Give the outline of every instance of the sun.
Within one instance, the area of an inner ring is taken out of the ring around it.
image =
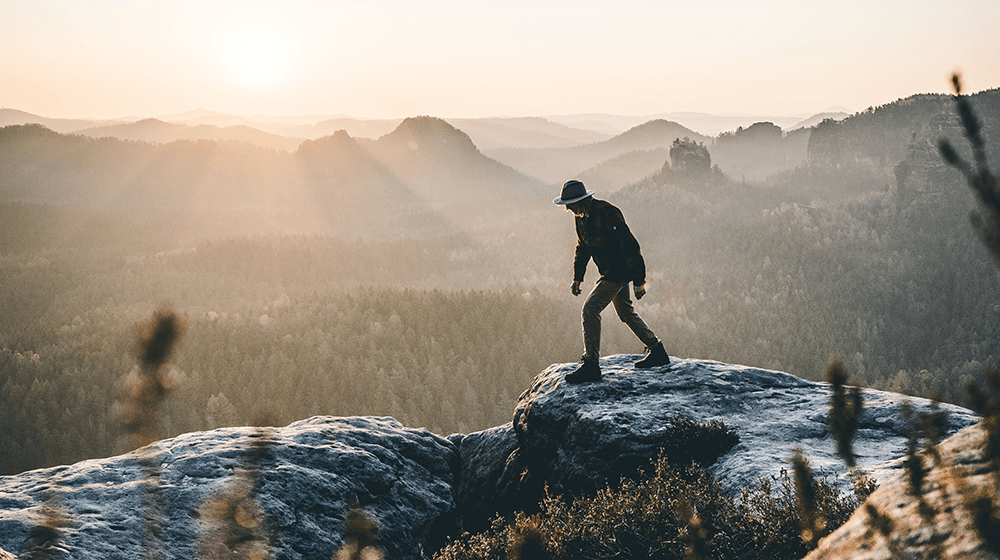
[[[237,81],[245,86],[257,89],[263,89],[277,86],[286,75],[290,61],[288,50],[278,37],[265,31],[247,30],[233,31],[225,42],[221,53],[222,62]]]

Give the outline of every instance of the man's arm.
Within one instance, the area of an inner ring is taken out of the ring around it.
[[[636,288],[645,285],[646,270],[644,260],[641,254],[639,243],[631,232],[620,210],[615,207],[616,211],[612,213],[610,226],[616,231],[619,242],[619,247],[624,257],[625,263],[632,276],[631,280]],[[636,295],[637,299],[642,297],[637,290]],[[642,293],[646,293],[643,288]]]
[[[574,271],[573,282],[571,287],[571,291],[574,296],[578,296],[582,291],[580,286],[584,278],[587,266],[591,257],[591,253],[588,247],[579,242],[575,250],[573,266]]]
[[[634,284],[633,287],[635,296],[637,300],[642,299],[646,292],[645,284]]]
[[[580,218],[575,218],[575,227],[577,234],[577,243],[574,254],[573,269],[574,273],[573,278],[575,284],[583,281],[588,264],[592,256],[591,249],[581,241],[581,233],[583,226],[582,222]]]

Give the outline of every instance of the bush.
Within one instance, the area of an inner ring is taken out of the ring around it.
[[[686,465],[692,462],[704,467],[714,464],[716,460],[732,449],[739,441],[739,435],[720,420],[713,420],[705,424],[701,424],[678,413],[671,419],[669,431],[670,436],[662,449],[670,463],[677,465]]]
[[[623,479],[615,489],[607,487],[592,497],[576,498],[546,495],[536,515],[515,514],[510,520],[495,519],[491,530],[476,534],[466,534],[450,543],[434,557],[439,560],[470,560],[620,558],[651,558],[674,559],[707,557],[721,559],[755,559],[777,560],[801,558],[812,548],[803,536],[803,513],[796,505],[794,484],[787,471],[771,479],[762,479],[757,486],[744,489],[738,498],[726,495],[710,473],[699,467],[676,468],[663,456],[653,464],[654,475],[637,481]],[[824,519],[825,530],[831,531],[845,522],[860,503],[854,494],[845,495],[825,478],[813,478],[814,518]]]

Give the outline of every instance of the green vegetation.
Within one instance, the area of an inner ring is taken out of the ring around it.
[[[937,147],[947,163],[959,170],[978,200],[977,212],[972,214],[971,219],[983,243],[993,257],[996,265],[1000,268],[1000,177],[990,168],[990,158],[983,135],[983,123],[972,107],[969,97],[962,95],[961,77],[956,73],[952,79],[956,95],[956,107],[961,120],[964,138],[971,144],[972,162],[968,162],[947,139],[940,140]],[[994,555],[1000,554],[1000,466],[1000,370],[994,361],[985,371],[984,382],[967,384],[970,406],[983,418],[982,425],[986,433],[986,442],[983,451],[990,468],[993,483],[972,492],[959,480],[963,504],[972,516],[977,535]],[[931,429],[925,427],[931,446],[929,452],[937,461],[936,466],[943,467],[934,447],[939,441],[939,432],[931,421]],[[995,121],[987,120],[985,126],[992,128]]]
[[[570,360],[579,347],[578,309],[529,292],[424,290],[358,285],[390,261],[415,261],[411,271],[419,277],[445,271],[446,267],[424,272],[421,263],[447,261],[446,254],[431,256],[418,243],[377,245],[378,257],[372,257],[372,245],[346,245],[325,239],[284,238],[243,240],[203,245],[192,253],[136,258],[110,253],[11,257],[3,264],[35,294],[34,306],[7,316],[0,346],[0,366],[3,370],[0,449],[0,472],[8,473],[124,452],[129,445],[118,425],[117,387],[141,373],[130,362],[133,326],[149,315],[163,292],[173,294],[170,303],[183,314],[188,330],[166,375],[175,387],[173,395],[161,404],[157,426],[162,437],[230,425],[243,425],[262,413],[281,425],[313,415],[391,415],[410,426],[426,426],[438,433],[474,431],[509,421],[515,398],[537,372],[553,362],[553,353]],[[342,283],[346,263],[361,264],[352,277]],[[59,283],[43,282],[54,273],[67,279]],[[78,268],[73,258],[86,259]]]
[[[183,380],[160,412],[163,436],[245,422],[264,407],[282,424],[315,414],[395,416],[407,425],[426,426],[438,433],[475,431],[508,422],[515,398],[545,366],[580,355],[579,301],[569,296],[566,283],[572,251],[571,221],[554,209],[555,222],[474,239],[467,236],[386,242],[347,242],[324,236],[270,236],[219,238],[184,246],[156,230],[40,206],[0,205],[6,215],[27,215],[50,237],[19,236],[12,227],[0,239],[7,248],[0,261],[5,312],[0,317],[0,471],[5,473],[118,453],[127,447],[117,426],[116,385],[134,368],[129,357],[132,330],[166,300],[188,321],[188,335],[176,353],[172,374]],[[981,364],[997,355],[995,310],[1000,304],[997,278],[968,225],[932,218],[941,207],[902,211],[890,192],[811,209],[789,203],[767,210],[740,209],[736,198],[701,195],[667,185],[656,190],[631,187],[617,198],[643,245],[654,286],[640,311],[665,339],[670,353],[780,369],[818,380],[829,355],[845,355],[845,366],[862,384],[961,403],[963,381],[981,378]],[[615,321],[608,321],[606,352],[640,352],[629,333]],[[93,246],[81,240],[92,231],[109,232]],[[85,235],[59,234],[64,224],[74,224]],[[905,227],[917,215],[923,227]]]
[[[36,175],[48,204],[0,203],[0,474],[119,453],[129,446],[118,424],[117,388],[135,374],[129,354],[133,329],[162,303],[169,303],[189,325],[169,373],[180,381],[158,416],[162,436],[246,422],[264,411],[278,424],[313,415],[383,414],[442,434],[475,431],[508,422],[516,396],[550,363],[574,360],[580,353],[579,301],[567,294],[573,243],[572,220],[545,200],[494,206],[490,215],[463,217],[477,227],[428,238],[426,230],[388,239],[358,231],[352,240],[325,235],[249,234],[222,236],[173,219],[175,212],[154,220],[143,207],[156,207],[156,182],[195,174],[192,161],[207,166],[198,188],[218,183],[232,193],[243,180],[257,202],[269,182],[308,158],[244,147],[183,142],[162,146],[62,136],[34,127],[8,127],[1,136],[5,163],[0,181],[23,181],[2,194],[7,201],[28,187],[24,179]],[[829,356],[843,356],[845,369],[863,385],[963,404],[965,383],[983,381],[983,366],[999,356],[1000,278],[965,217],[976,202],[959,172],[941,168],[940,157],[907,151],[905,177],[928,177],[928,187],[897,186],[895,172],[845,153],[848,135],[898,123],[954,122],[940,133],[953,138],[959,120],[934,103],[919,98],[854,117],[842,125],[825,125],[839,152],[812,147],[819,160],[755,184],[731,180],[710,164],[667,166],[658,174],[606,196],[622,208],[643,249],[652,286],[639,309],[673,354],[777,369],[820,381]],[[143,194],[119,199],[120,210],[136,221],[76,208],[63,191],[79,179],[96,204],[130,168]],[[397,227],[471,210],[463,206],[431,213],[399,214],[398,206],[368,205],[385,213],[373,227],[392,221]],[[603,344],[608,353],[641,351],[626,328],[609,319]],[[356,194],[333,197],[346,213],[362,202]],[[1000,95],[989,91],[972,101],[991,108]],[[233,225],[237,214],[213,221]],[[702,148],[682,153],[707,158]]]
[[[803,557],[816,544],[803,536],[805,528],[816,519],[822,519],[825,530],[833,530],[844,522],[873,489],[870,485],[860,489],[860,496],[844,495],[824,478],[809,478],[805,483],[811,491],[815,508],[807,512],[797,504],[795,484],[786,472],[775,479],[762,479],[757,487],[745,489],[739,497],[727,496],[708,472],[697,466],[678,468],[662,457],[653,464],[650,475],[636,481],[625,479],[613,487],[609,486],[588,497],[547,496],[541,504],[541,512],[531,515],[517,514],[509,520],[497,519],[491,529],[482,533],[465,535],[446,546],[434,557],[439,560],[519,559],[640,558],[673,559],[692,558],[792,560]]]
[[[118,423],[117,389],[138,374],[129,356],[133,329],[164,302],[186,321],[189,329],[168,373],[178,384],[157,415],[162,436],[246,422],[265,411],[278,424],[317,414],[382,414],[441,433],[478,431],[508,421],[517,395],[550,363],[574,360],[580,353],[579,301],[567,294],[573,243],[572,220],[548,202],[501,192],[481,206],[419,207],[381,202],[416,185],[445,199],[463,188],[433,178],[386,184],[374,203],[342,180],[376,181],[390,173],[365,152],[373,142],[355,143],[343,135],[312,143],[295,155],[230,143],[178,142],[162,146],[60,135],[29,125],[0,132],[0,474],[119,453],[129,446]],[[960,119],[939,96],[917,96],[814,130],[807,164],[752,184],[723,176],[697,143],[674,153],[692,165],[667,165],[657,174],[606,196],[622,208],[643,249],[652,286],[639,309],[673,354],[772,368],[820,381],[829,356],[842,355],[845,368],[859,384],[962,404],[964,384],[983,381],[983,366],[999,356],[1000,278],[965,217],[976,203],[961,174],[917,149],[938,137],[961,138]],[[368,231],[351,229],[352,236],[274,234],[303,200],[312,208],[324,200],[335,205],[319,218],[335,232],[379,215]],[[616,321],[607,321],[605,352],[640,352],[631,334]],[[893,158],[860,159],[867,145],[892,140],[903,167],[893,168]],[[461,176],[479,160],[465,138],[458,165],[433,177]],[[979,114],[995,115],[1000,92],[990,91],[969,99]],[[414,120],[411,131],[450,141],[448,128]],[[744,142],[777,135],[761,125],[732,135]],[[396,177],[420,177],[419,164],[393,162]],[[278,213],[243,229],[260,212]],[[383,142],[380,162],[395,147]],[[996,129],[990,116],[982,130]],[[446,157],[434,169],[450,167]]]
[[[347,185],[321,191],[344,172],[321,149],[362,149],[341,137],[311,144],[295,156],[245,146],[186,141],[156,148],[144,144],[61,136],[37,127],[21,127],[0,139],[28,146],[26,152],[0,151],[4,201],[26,199],[46,204],[0,203],[0,474],[120,453],[132,446],[124,426],[143,442],[189,431],[259,422],[282,424],[313,415],[387,415],[441,434],[485,429],[508,421],[517,394],[547,365],[579,354],[579,302],[567,297],[572,223],[551,207],[502,206],[480,220],[464,216],[464,231],[441,225],[471,206],[406,214],[408,200],[354,217],[351,228],[374,217],[398,227],[391,236],[329,228],[352,238],[267,233],[216,237],[239,226],[189,232],[177,219],[194,210],[201,226],[215,218],[202,206],[226,205],[266,214],[283,193],[267,188],[303,170],[311,173],[294,195],[333,205],[322,218],[333,221],[367,202]],[[860,400],[844,391],[847,369],[861,384],[963,404],[965,385],[992,387],[994,394],[978,393],[972,404],[987,418],[990,457],[996,462],[997,400],[997,357],[1000,276],[965,221],[975,193],[984,204],[976,225],[988,248],[997,256],[996,179],[987,169],[990,158],[969,107],[952,115],[939,96],[918,96],[837,122],[824,122],[809,137],[809,162],[750,184],[723,176],[703,145],[678,141],[662,171],[612,194],[642,244],[654,286],[640,312],[666,340],[670,353],[775,368],[818,380],[829,355],[845,356],[827,370],[835,389],[830,428],[848,465]],[[804,457],[793,459],[793,472],[728,497],[706,471],[666,452],[648,475],[607,486],[592,496],[546,496],[536,514],[518,513],[484,533],[459,537],[439,553],[438,558],[798,558],[841,523],[872,490],[872,481],[856,476],[856,496],[844,496],[823,479],[814,479]],[[134,327],[165,300],[179,312],[187,334],[169,367],[160,358],[138,367],[129,359]],[[920,149],[936,134],[953,135],[958,119],[973,138],[974,168],[954,147],[942,150],[958,171],[938,169]],[[720,144],[767,140],[760,148],[795,158],[805,137],[780,137],[772,127],[758,126],[720,138]],[[981,535],[996,552],[997,502],[994,494],[962,495]],[[230,505],[249,498],[236,487],[205,515],[218,526],[202,547],[206,553],[232,530]],[[920,496],[927,465],[918,450],[920,436],[936,445],[934,422],[922,419],[914,433],[908,465],[914,494]],[[155,416],[138,420],[126,394],[154,370]],[[610,321],[604,347],[610,352],[638,352],[630,334]],[[720,423],[717,440],[701,441],[713,457],[734,440]],[[118,212],[105,213],[97,203],[124,181]],[[348,554],[362,555],[372,531],[360,522]],[[890,518],[870,507],[872,525],[884,535],[892,531]],[[57,518],[35,535],[40,547],[58,537]],[[385,196],[407,192],[403,183],[386,185]],[[244,200],[243,183],[251,185],[255,197]],[[996,104],[996,91],[976,101]],[[420,235],[399,235],[418,223]],[[201,198],[217,182],[225,187]],[[432,192],[447,200],[446,186]]]
[[[980,543],[963,542],[959,547],[965,552],[996,554],[1000,551],[1000,541],[997,537],[1000,527],[999,462],[997,456],[997,416],[1000,409],[1000,373],[994,360],[987,368],[979,368],[980,379],[965,383],[969,406],[983,418],[980,426],[985,433],[985,444],[979,449],[985,466],[969,467],[976,459],[963,458],[956,461],[955,453],[975,451],[968,448],[953,450],[951,457],[945,457],[939,448],[947,418],[947,412],[932,407],[929,413],[916,414],[907,406],[902,415],[910,427],[906,460],[906,492],[915,503],[920,516],[904,516],[899,533],[891,514],[884,514],[875,503],[865,503],[866,539],[875,534],[880,534],[892,557],[917,554],[935,558],[954,553],[960,529],[957,525],[944,524],[944,532],[935,517],[944,512],[953,519],[968,518]],[[979,202],[979,213],[973,213],[972,220],[985,246],[996,259],[1000,254],[997,232],[1000,227],[1000,179],[990,170],[989,157],[981,134],[982,126],[966,97],[962,95],[959,75],[954,75],[953,82],[956,93],[955,99],[964,137],[971,145],[974,160],[971,164],[957,151],[948,138],[939,138],[936,144],[945,161],[960,171]],[[843,389],[836,386],[845,380],[838,363],[832,363],[830,372],[839,406],[834,402],[831,418],[845,415]],[[890,509],[902,511],[908,504],[894,501]],[[912,537],[928,530],[936,536],[928,539]],[[841,454],[849,459],[850,454],[842,450]],[[920,450],[921,440],[926,442]]]
[[[814,173],[815,186],[800,182],[808,173],[795,173],[758,187],[725,183],[715,189],[694,191],[674,185],[658,186],[654,181],[625,189],[615,195],[638,239],[661,239],[661,243],[643,245],[656,291],[649,295],[653,310],[643,313],[668,324],[666,339],[673,352],[773,368],[818,380],[830,355],[843,355],[846,367],[861,384],[916,395],[938,395],[941,400],[961,404],[964,381],[981,379],[981,364],[997,357],[997,314],[1000,309],[1000,284],[990,261],[964,219],[974,202],[956,174],[933,202],[905,203],[897,189],[869,183],[867,195],[836,197],[830,170]],[[756,205],[739,192],[756,188],[769,198],[787,200],[774,206]],[[824,187],[832,200],[810,198]],[[862,190],[858,185],[847,183],[844,190]]]

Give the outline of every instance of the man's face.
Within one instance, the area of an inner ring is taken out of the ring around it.
[[[566,205],[567,211],[571,212],[577,216],[584,216],[586,208],[586,203],[588,199],[583,200],[572,203]]]

